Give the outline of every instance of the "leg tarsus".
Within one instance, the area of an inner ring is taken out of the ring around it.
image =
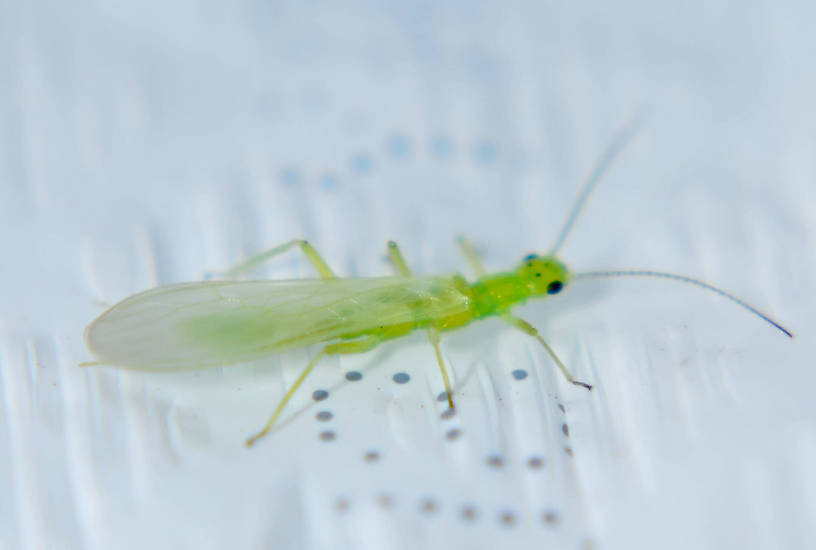
[[[571,383],[575,385],[583,387],[589,391],[592,391],[593,387],[591,384],[589,384],[576,380],[571,380]]]

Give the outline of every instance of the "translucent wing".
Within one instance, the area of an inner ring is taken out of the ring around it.
[[[469,298],[458,290],[451,279],[435,277],[419,278],[371,278],[267,281],[219,281],[181,284],[159,287],[130,297],[110,308],[86,329],[86,339],[89,349],[105,364],[148,370],[191,369],[229,365],[270,355],[282,349],[303,346],[350,336],[381,326],[406,323],[415,323],[464,312],[470,307]]]

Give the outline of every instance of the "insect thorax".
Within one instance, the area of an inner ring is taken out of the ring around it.
[[[475,318],[482,318],[500,314],[508,310],[513,306],[524,302],[531,297],[531,290],[524,280],[514,273],[503,273],[482,278],[469,286],[472,300]]]

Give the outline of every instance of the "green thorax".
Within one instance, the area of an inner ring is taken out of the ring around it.
[[[498,315],[508,310],[513,306],[525,302],[532,294],[531,289],[514,273],[501,273],[485,277],[471,284],[470,288],[475,318],[482,318],[493,315]]]

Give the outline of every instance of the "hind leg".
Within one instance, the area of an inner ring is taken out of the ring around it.
[[[289,401],[318,363],[324,356],[330,355],[351,354],[364,353],[374,348],[382,342],[382,338],[375,336],[369,336],[364,338],[348,342],[342,342],[327,345],[310,360],[306,367],[278,404],[272,415],[262,430],[248,439],[245,446],[250,447],[259,439],[266,435],[272,428],[285,408]]]
[[[240,276],[258,267],[265,262],[270,260],[297,246],[316,269],[322,278],[335,278],[336,276],[326,262],[312,246],[307,240],[296,239],[275,247],[271,248],[252,257],[222,273],[225,277],[232,278]]]

